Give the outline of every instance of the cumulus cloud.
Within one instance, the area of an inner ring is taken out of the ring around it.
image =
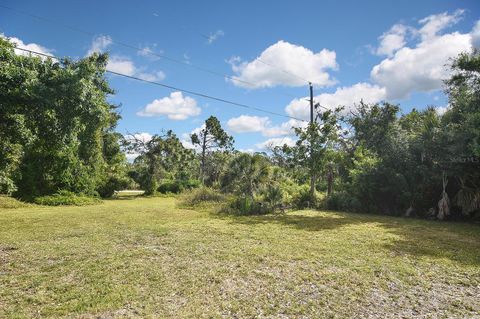
[[[244,115],[238,116],[227,121],[227,126],[229,130],[235,133],[245,133],[256,132],[269,137],[287,135],[292,135],[294,132],[293,127],[305,127],[307,124],[307,122],[292,119],[279,125],[272,125],[271,120],[267,117],[263,117]]]
[[[192,98],[187,96],[183,96],[182,92],[173,92],[168,96],[160,99],[156,99],[150,103],[146,105],[144,109],[136,114],[142,116],[148,117],[161,116],[166,116],[172,120],[184,120],[190,117],[196,116],[200,114],[201,110],[197,105],[196,100]]]
[[[147,72],[142,68],[137,67],[134,62],[130,58],[122,56],[116,55],[111,55],[107,64],[107,70],[118,73],[125,74],[131,76],[135,76],[145,80],[152,81],[162,81],[166,77],[164,72],[160,71],[154,72]],[[103,53],[113,42],[112,38],[107,35],[102,35],[94,38],[88,51],[86,55],[88,56],[94,53]],[[147,55],[153,51],[147,47],[143,49],[138,51],[138,55]]]
[[[115,56],[111,56],[107,64],[107,70],[132,76],[136,74],[136,68],[133,62],[129,59],[125,57]]]
[[[236,133],[255,132],[262,132],[265,128],[270,122],[269,117],[262,117],[245,115],[241,115],[241,116],[234,118],[229,119],[227,122],[227,127],[232,131]]]
[[[376,55],[386,55],[391,56],[394,52],[403,47],[406,43],[406,39],[405,39],[408,28],[401,24],[395,24],[389,31],[384,33],[383,35],[379,37],[380,42],[379,46],[376,50]]]
[[[138,77],[144,80],[149,81],[160,81],[164,80],[166,76],[164,72],[162,71],[157,71],[159,72],[151,73],[145,73],[141,72],[137,74]]]
[[[372,79],[377,83],[386,87],[388,98],[393,99],[407,98],[412,91],[421,91],[426,92],[436,90],[441,88],[444,79],[448,78],[450,72],[446,64],[448,64],[450,59],[463,52],[471,50],[470,34],[453,33],[444,35],[419,44],[416,48],[411,48],[405,47],[396,52],[392,58],[385,59],[377,65],[372,68],[371,75]]]
[[[151,72],[146,72],[142,69],[137,67],[133,61],[130,58],[114,55],[110,57],[106,67],[108,71],[124,74],[137,77],[149,81],[160,81],[164,80],[166,76],[163,71]]]
[[[385,88],[367,83],[362,82],[348,87],[338,87],[334,93],[325,93],[315,96],[314,100],[323,106],[329,109],[334,109],[340,106],[344,106],[346,111],[347,111],[362,100],[366,103],[375,103],[384,100],[386,97],[386,92]],[[294,99],[285,108],[286,113],[293,117],[307,120],[310,116],[310,105],[306,97],[304,98]]]
[[[452,15],[446,12],[439,14],[429,16],[418,21],[422,26],[418,31],[423,41],[430,39],[436,36],[440,31],[457,23],[462,17],[464,10],[456,10]]]
[[[208,44],[212,44],[214,42],[219,38],[225,35],[224,31],[220,30],[218,30],[206,37],[207,38],[207,42]]]
[[[189,133],[183,133],[181,136],[180,140],[183,146],[188,149],[193,149],[200,152],[201,148],[199,145],[193,145],[191,141],[191,135],[193,134],[197,134],[198,136],[205,127],[205,124],[203,124],[199,127],[195,128]]]
[[[232,80],[235,85],[254,89],[259,88],[279,86],[305,86],[305,78],[319,86],[325,86],[334,84],[335,82],[327,71],[329,69],[333,70],[337,69],[336,52],[324,49],[316,53],[302,46],[296,45],[283,41],[279,41],[269,47],[261,53],[259,57],[249,62],[241,62],[239,58],[235,57],[229,61],[235,74],[233,78],[238,81]]]
[[[455,57],[462,52],[470,52],[472,47],[470,34],[464,34],[457,32],[445,34],[439,34],[443,29],[456,23],[461,17],[463,11],[459,10],[451,15],[444,13],[427,17],[418,22],[424,26],[414,32],[420,35],[420,40],[414,48],[404,46],[397,50],[392,56],[381,61],[378,65],[374,66],[371,72],[371,78],[378,84],[386,88],[387,99],[398,99],[407,98],[411,92],[416,91],[426,92],[441,89],[444,79],[449,77],[450,71],[447,65],[451,58]]]
[[[102,36],[98,36],[93,39],[90,47],[86,55],[88,56],[94,53],[101,53],[105,51],[113,42],[112,38],[110,36],[106,35],[100,35]]]
[[[261,143],[256,144],[255,147],[260,150],[268,150],[273,148],[277,146],[282,146],[286,144],[288,146],[294,146],[295,144],[295,140],[289,137],[279,138],[281,137],[277,138],[271,138]]]
[[[3,34],[4,33],[0,33],[0,37],[8,39],[11,42],[15,44],[17,48],[25,49],[28,50],[38,52],[42,54],[51,55],[53,54],[54,50],[50,49],[47,48],[35,43],[26,43],[24,42],[20,39],[15,37],[8,37]],[[37,55],[32,53],[31,53],[16,49],[13,51],[18,55],[22,55],[26,56],[31,54],[33,55]],[[43,56],[39,55],[39,56],[43,58]]]
[[[473,47],[477,49],[480,49],[480,20],[478,21],[477,21],[471,33],[471,42]]]

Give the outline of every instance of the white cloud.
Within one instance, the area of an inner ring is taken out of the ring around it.
[[[305,86],[305,78],[312,82],[318,86],[325,86],[335,84],[326,69],[337,69],[336,52],[324,49],[317,53],[315,53],[305,47],[296,45],[283,41],[279,41],[269,47],[261,53],[259,57],[249,62],[240,62],[238,56],[229,61],[235,74],[233,78],[239,81],[231,80],[235,85],[255,89],[255,88],[272,87],[280,85],[289,86]],[[245,82],[253,83],[251,85]]]
[[[148,81],[160,81],[164,80],[166,76],[164,72],[163,71],[159,71],[155,73],[138,73],[137,76],[142,79]]]
[[[293,127],[305,127],[307,124],[307,122],[292,119],[279,125],[273,125],[268,117],[263,117],[244,115],[238,116],[227,121],[227,127],[235,133],[243,133],[256,132],[269,137],[286,135],[290,135],[294,134]]]
[[[111,56],[108,61],[107,66],[107,70],[132,76],[136,74],[136,68],[133,62],[129,59],[124,57],[116,56]]]
[[[378,84],[386,88],[387,99],[398,99],[407,98],[412,92],[416,91],[427,92],[437,90],[441,88],[444,80],[449,77],[450,73],[448,66],[450,59],[455,57],[462,52],[467,52],[471,51],[471,35],[456,32],[440,35],[438,33],[445,28],[457,22],[461,17],[463,11],[457,10],[454,14],[450,15],[446,13],[430,16],[421,20],[422,28],[412,31],[422,36],[420,41],[414,48],[404,47],[398,50],[390,57],[382,61],[374,67],[371,72],[371,78]]]
[[[349,87],[338,87],[334,93],[323,93],[314,97],[314,101],[329,109],[334,109],[340,106],[345,106],[345,110],[347,111],[362,100],[366,103],[375,103],[384,100],[386,96],[386,92],[385,88],[367,83],[362,82]],[[285,109],[286,113],[291,116],[307,120],[310,116],[310,105],[306,97],[305,98],[293,99]]]
[[[380,44],[376,51],[376,55],[386,55],[391,56],[394,52],[403,47],[406,43],[405,37],[407,32],[407,27],[401,24],[395,24],[390,30],[379,37]]]
[[[142,71],[142,69],[136,67],[133,61],[127,57],[123,57],[115,55],[110,57],[106,67],[108,71],[110,71],[140,78],[149,81],[160,81],[164,80],[166,76],[163,71],[159,71],[151,73]]]
[[[453,33],[444,35],[419,44],[414,48],[405,47],[396,52],[393,57],[384,60],[373,68],[371,72],[371,76],[374,81],[379,84],[386,87],[388,99],[399,99],[408,97],[411,92],[416,91],[421,91],[426,92],[436,90],[441,88],[444,79],[448,78],[450,72],[447,65],[450,59],[463,52],[471,50],[470,34]]]
[[[147,46],[137,51],[137,54],[140,56],[145,57],[152,61],[156,61],[160,59],[159,55],[151,48],[151,47]],[[163,54],[163,50],[162,52],[160,49],[159,54]],[[154,48],[158,45],[154,44],[153,45]]]
[[[208,44],[212,44],[215,41],[220,37],[224,36],[225,35],[224,31],[220,30],[218,30],[213,33],[210,34],[207,38],[207,42]]]
[[[435,110],[437,114],[441,116],[448,110],[448,106],[441,106],[439,107],[435,107]]]
[[[191,141],[191,135],[193,134],[197,134],[198,136],[205,127],[205,124],[202,124],[201,126],[194,129],[189,133],[184,133],[181,135],[181,139],[180,139],[183,146],[188,149],[193,149],[200,152],[201,148],[199,145],[193,145]]]
[[[255,147],[260,150],[268,150],[273,148],[277,146],[282,146],[286,144],[288,146],[294,146],[296,141],[289,137],[279,138],[281,137],[277,138],[272,138],[265,141],[261,143],[256,144]]]
[[[145,143],[151,140],[153,136],[150,133],[146,132],[140,132],[142,133],[137,133],[133,134],[125,135],[125,139],[129,141],[133,141],[138,140]]]
[[[88,49],[87,56],[88,56],[94,53],[101,53],[105,51],[113,42],[112,38],[110,36],[106,35],[100,35],[102,36],[98,36],[93,39],[89,51]]]
[[[241,116],[234,118],[229,119],[227,122],[227,127],[232,131],[236,133],[255,132],[262,132],[270,122],[269,117],[262,117],[245,115],[241,115]]]
[[[127,75],[131,76],[135,76],[145,80],[152,81],[162,81],[165,77],[165,73],[161,71],[153,72],[145,72],[142,68],[138,68],[135,64],[130,58],[122,56],[116,55],[111,55],[109,58],[106,69],[110,71]],[[101,53],[105,51],[113,42],[112,38],[107,35],[100,35],[102,36],[95,37],[92,41],[90,48],[87,53],[87,57],[88,56],[94,53]],[[141,55],[147,56],[153,52],[150,48],[147,47],[143,49],[138,51],[138,54]]]
[[[423,41],[433,38],[442,30],[457,23],[462,17],[464,10],[456,10],[452,15],[448,14],[448,12],[440,13],[442,14],[431,15],[418,21],[423,25],[418,31]]]
[[[477,21],[474,27],[471,32],[471,42],[473,47],[479,49],[480,49],[480,20],[478,21]]]
[[[146,132],[140,132],[142,133],[138,133],[125,135],[125,139],[128,141],[133,142],[137,140],[142,142],[145,143],[151,140],[153,136],[150,133]],[[141,153],[133,152],[128,152],[127,154],[126,152],[126,157],[129,162],[133,162],[140,154]]]
[[[53,54],[54,50],[50,49],[47,48],[35,43],[24,43],[21,39],[14,37],[8,37],[6,36],[2,33],[0,33],[0,37],[8,39],[11,42],[15,44],[17,48],[25,49],[28,50],[38,52],[42,54],[51,55]],[[36,55],[37,54],[26,52],[21,50],[15,49],[14,51],[16,55],[20,55],[27,56],[31,54]],[[39,55],[37,55],[43,58],[45,58],[43,56]]]
[[[186,96],[184,98],[182,92],[173,92],[168,96],[160,99],[156,99],[150,103],[146,105],[144,109],[136,114],[136,115],[149,117],[166,115],[170,120],[184,120],[190,117],[199,115],[201,111],[200,107],[197,106],[196,100],[190,97]]]

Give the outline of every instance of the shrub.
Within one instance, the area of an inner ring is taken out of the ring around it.
[[[132,181],[129,177],[123,176],[113,176],[109,178],[98,188],[98,192],[100,196],[105,198],[107,197],[111,197],[114,193],[116,191],[122,190],[128,188],[133,184],[133,179]]]
[[[4,196],[0,195],[0,208],[8,209],[17,208],[26,207],[29,205],[25,203],[14,198],[8,196]]]
[[[175,180],[177,181],[168,180],[161,183],[157,190],[162,194],[171,193],[177,194],[189,189],[198,188],[200,185],[200,181],[192,179],[189,179],[185,180]]]
[[[179,183],[175,181],[163,181],[165,182],[161,183],[157,190],[162,194],[171,193],[177,194],[183,191],[183,186]]]
[[[317,199],[315,195],[312,199],[312,197],[310,193],[310,186],[308,185],[303,185],[298,188],[294,194],[292,194],[292,203],[295,207],[299,209],[310,208],[314,208],[317,203]]]
[[[329,197],[327,198],[326,203],[327,209],[334,210],[354,211],[358,211],[360,207],[359,201],[353,196],[347,192],[343,191],[334,193]]]
[[[275,185],[269,184],[266,189],[264,196],[265,201],[268,205],[268,209],[273,213],[275,213],[276,209],[282,204],[283,196],[283,192],[280,186],[279,185]]]
[[[34,203],[41,205],[51,206],[70,205],[74,205],[78,206],[94,204],[99,202],[99,199],[82,195],[78,195],[74,193],[67,191],[60,191],[52,195],[43,196],[34,198]]]
[[[206,187],[202,187],[195,189],[188,193],[184,195],[182,201],[185,205],[189,206],[193,206],[199,204],[203,202],[221,202],[225,201],[225,196],[216,190],[212,188]]]
[[[228,213],[232,213],[238,215],[262,215],[271,212],[267,204],[257,199],[253,199],[246,197],[234,197],[230,202],[226,211]]]

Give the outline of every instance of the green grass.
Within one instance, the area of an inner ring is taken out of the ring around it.
[[[92,206],[68,207],[36,207],[0,208],[0,318],[49,317],[111,318],[115,317],[202,318],[229,317],[312,318],[366,318],[457,317],[474,318],[480,311],[480,229],[477,225],[435,222],[356,214],[306,211],[292,212],[284,215],[241,217],[224,216],[178,208],[177,199],[152,197],[127,200],[108,200]]]

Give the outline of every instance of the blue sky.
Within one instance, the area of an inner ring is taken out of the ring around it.
[[[306,80],[314,82],[316,100],[326,107],[345,105],[348,109],[362,98],[368,102],[391,101],[399,104],[404,112],[429,105],[438,106],[440,112],[448,105],[441,89],[441,79],[449,75],[444,66],[449,58],[480,44],[480,1],[236,1],[7,1],[0,0],[0,4],[56,21],[49,23],[0,7],[0,33],[15,40],[17,45],[41,50],[60,56],[82,57],[93,51],[108,51],[112,59],[109,68],[116,71],[250,105],[270,111],[298,118],[305,118],[308,113],[307,102],[301,99],[309,94]],[[170,128],[187,141],[187,134],[198,128],[207,117],[214,114],[235,138],[237,149],[258,150],[271,143],[291,143],[294,139],[290,126],[302,124],[284,117],[265,114],[127,79],[109,74],[110,83],[117,93],[110,100],[121,105],[122,119],[117,129],[122,132],[155,134]],[[238,79],[234,81],[153,56],[148,52],[155,52]],[[123,42],[145,49],[139,53],[114,43]],[[76,32],[61,25],[67,25],[88,31],[93,34]]]

